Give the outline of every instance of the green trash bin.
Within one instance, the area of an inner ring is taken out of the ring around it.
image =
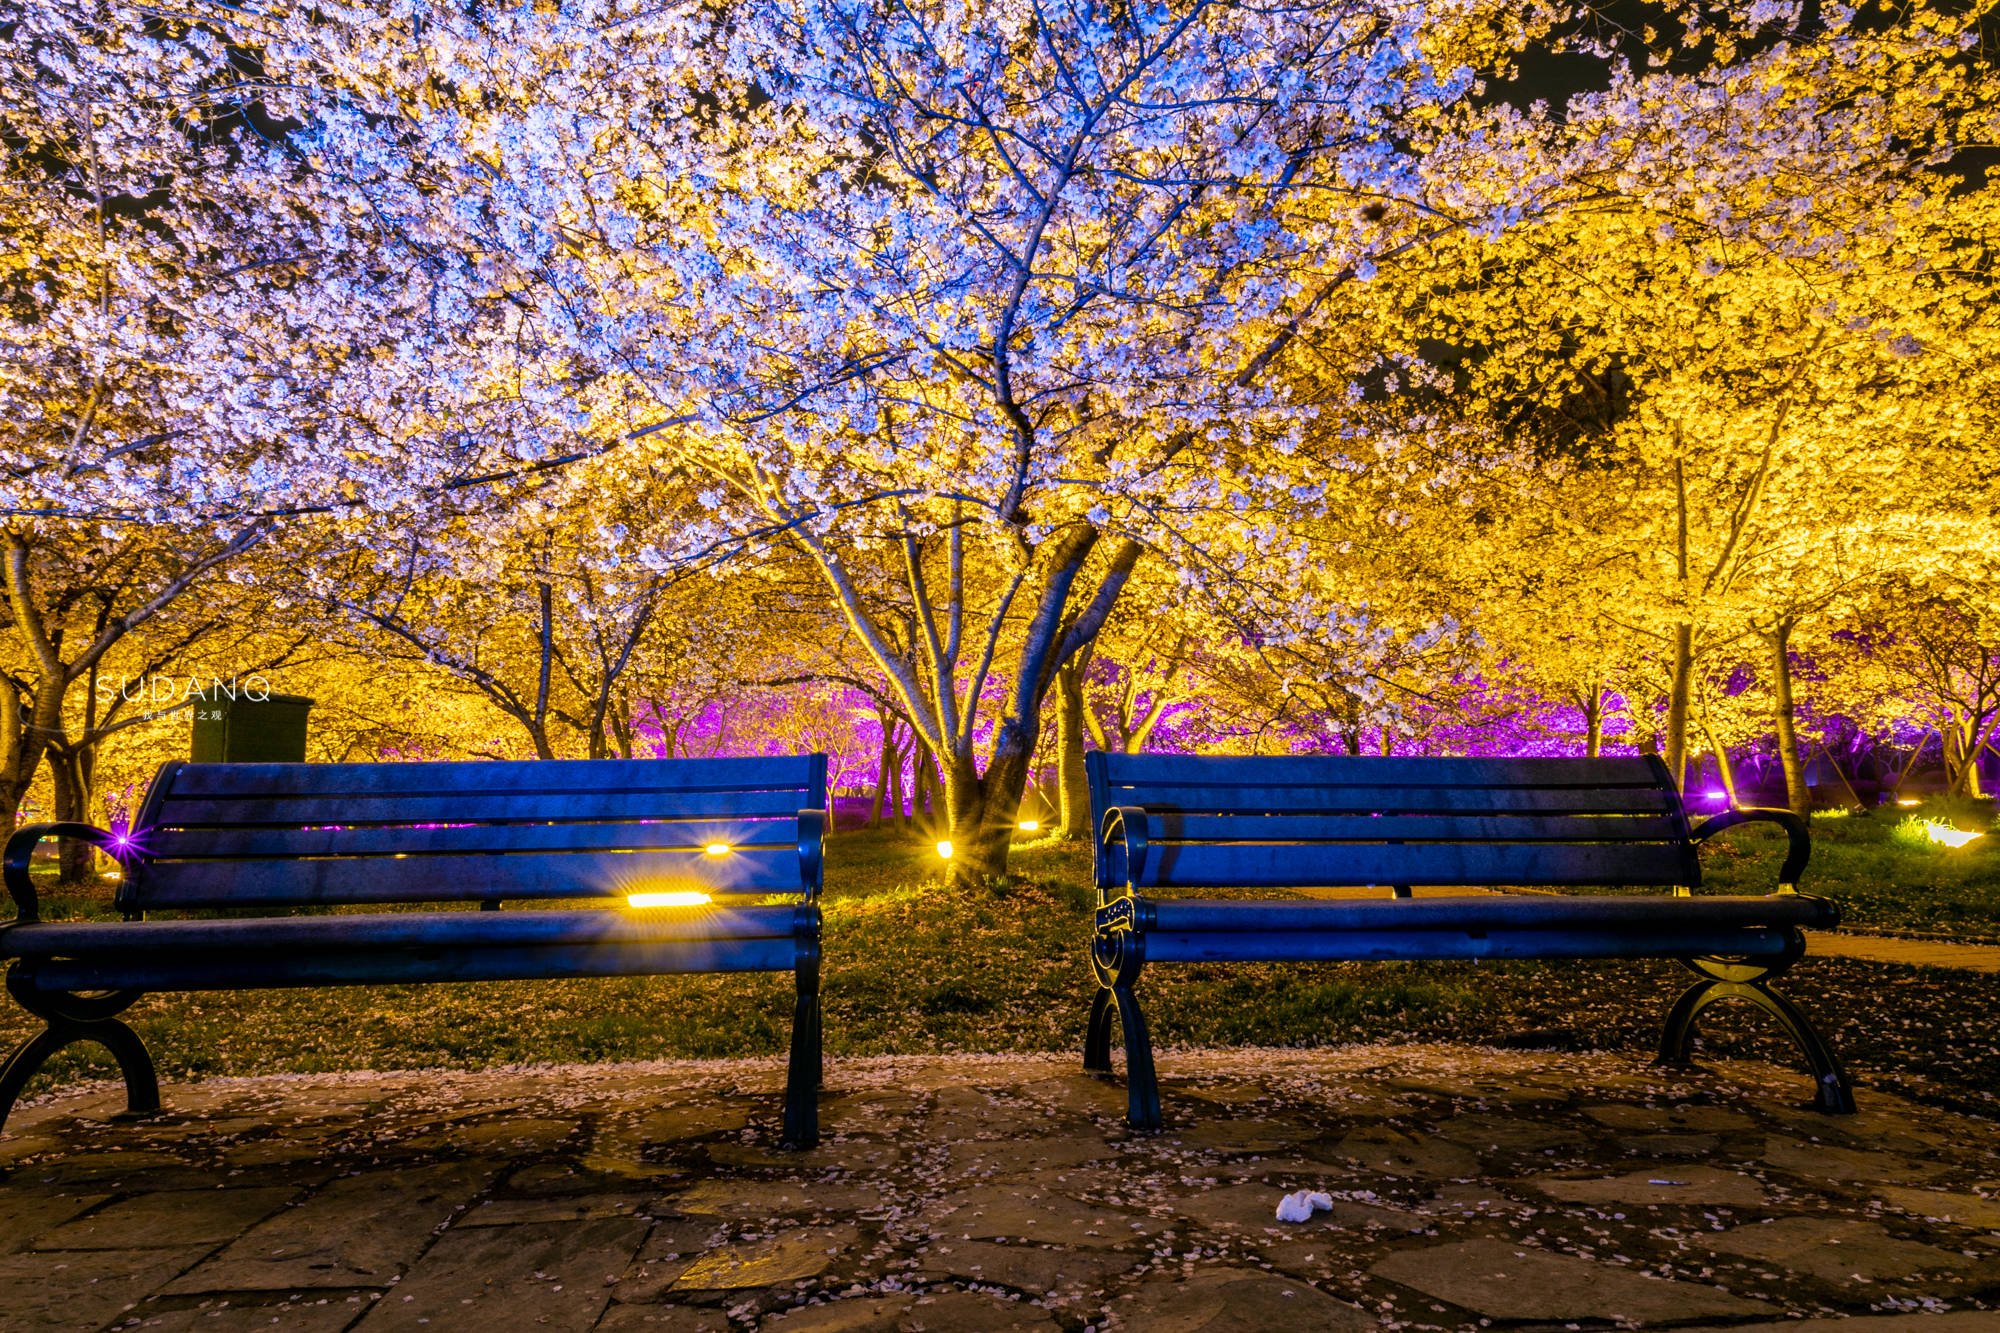
[[[308,714],[315,701],[308,697],[271,693],[255,699],[239,687],[232,698],[229,691],[214,690],[191,697],[193,715],[190,757],[194,763],[225,762],[250,763],[297,762],[305,761]]]

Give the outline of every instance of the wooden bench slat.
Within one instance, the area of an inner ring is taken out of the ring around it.
[[[1170,844],[1149,849],[1138,883],[1141,887],[1227,886],[1269,888],[1402,884],[1428,886],[1505,885],[1679,885],[1692,883],[1684,851],[1678,846],[1643,844],[1427,844],[1396,846],[1376,844],[1250,844]]]
[[[582,910],[443,911],[122,922],[50,922],[26,926],[6,937],[9,954],[20,957],[90,959],[113,955],[143,955],[274,949],[326,952],[349,948],[459,948],[640,943],[673,940],[793,938],[797,932],[797,910],[789,905],[660,910],[595,908]]]
[[[1549,815],[1534,811],[1500,815],[1427,816],[1423,815],[1265,815],[1249,813],[1210,815],[1163,812],[1148,817],[1148,836],[1152,841],[1235,842],[1380,842],[1384,841],[1575,842],[1670,842],[1682,836],[1679,821],[1669,816],[1652,814],[1616,814],[1596,816]]]
[[[802,893],[799,854],[793,848],[754,848],[713,858],[701,852],[554,853],[170,862],[147,865],[135,880],[131,902],[142,908],[297,906],[625,896],[637,892],[694,890],[711,893]]]
[[[156,859],[357,855],[433,852],[473,853],[544,850],[560,852],[643,848],[796,847],[796,816],[745,821],[700,819],[646,823],[482,824],[435,826],[377,826],[298,828],[157,827],[143,835],[143,851]]]
[[[1147,932],[1145,951],[1149,962],[1423,960],[1581,958],[1647,958],[1722,955],[1774,958],[1783,956],[1787,945],[1784,931],[1767,928],[1726,929],[1689,926],[1643,935],[1616,929],[1508,929],[1476,935],[1460,930],[1397,931],[1391,930],[1287,934],[1283,933]]]
[[[790,938],[775,939],[666,941],[595,946],[528,946],[426,952],[360,949],[288,955],[77,960],[57,960],[32,966],[35,983],[44,989],[182,991],[535,979],[708,972],[787,971],[796,967],[798,943]]]
[[[1211,931],[1236,934],[1295,931],[1490,929],[1559,928],[1681,929],[1692,923],[1720,927],[1831,927],[1839,918],[1831,903],[1805,894],[1762,896],[1487,895],[1427,898],[1302,901],[1203,899],[1159,899],[1147,904],[1153,929],[1184,933]]]
[[[1279,784],[1388,786],[1657,787],[1660,777],[1646,757],[1613,756],[1590,759],[1531,757],[1518,758],[1360,757],[1338,756],[1204,756],[1106,753],[1103,769],[1111,789],[1196,784],[1217,787],[1232,785],[1267,786]]]
[[[470,823],[505,820],[540,822],[571,820],[710,818],[797,815],[801,794],[790,791],[741,791],[657,793],[603,793],[581,790],[540,794],[466,792],[458,794],[405,795],[372,797],[168,797],[159,804],[155,825],[302,826],[363,824]]]
[[[1161,783],[1133,792],[1108,789],[1108,806],[1139,806],[1152,810],[1172,809],[1187,813],[1322,814],[1531,814],[1674,814],[1677,808],[1673,795],[1657,789],[1631,788],[1602,789],[1354,786],[1349,787],[1172,785]]]
[[[185,764],[176,771],[171,790],[174,795],[386,795],[526,791],[725,789],[806,791],[812,780],[812,756],[701,760],[597,760],[396,762],[339,764]],[[793,810],[810,803],[794,800]]]

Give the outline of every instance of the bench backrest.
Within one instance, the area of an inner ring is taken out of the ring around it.
[[[1698,885],[1699,868],[1680,796],[1657,757],[1503,759],[1195,756],[1093,753],[1085,757],[1097,836],[1096,878],[1100,887],[1186,887]],[[1135,807],[1146,811],[1145,854],[1130,875],[1122,820],[1107,839],[1107,815]]]
[[[134,849],[117,903],[124,910],[522,900],[681,891],[760,894],[814,893],[819,884],[819,823],[800,814],[825,808],[826,755],[747,759],[303,764],[164,764],[132,825]]]

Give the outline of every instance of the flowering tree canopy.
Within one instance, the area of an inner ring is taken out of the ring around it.
[[[0,813],[9,822],[48,747],[69,753],[64,711],[115,645],[267,538],[283,515],[333,509],[412,510],[439,487],[542,456],[541,423],[498,374],[491,335],[503,326],[474,309],[463,256],[413,248],[385,214],[351,139],[337,164],[319,150],[323,105],[313,84],[272,71],[230,8],[201,6],[174,16],[109,0],[10,9],[0,50],[0,180],[0,507],[10,634],[22,663],[0,686],[0,703],[25,698],[25,722],[5,707]],[[123,572],[114,580],[65,581],[96,552]]]
[[[600,440],[634,436],[696,477],[711,518],[648,556],[662,568],[723,542],[788,542],[807,553],[945,770],[968,864],[985,864],[1022,785],[1042,698],[1059,664],[1094,633],[1142,552],[1161,552],[1202,578],[1229,576],[1255,547],[1239,534],[1245,511],[1290,501],[1297,479],[1255,461],[1295,450],[1312,415],[1266,367],[1332,291],[1428,227],[1491,221],[1490,201],[1433,179],[1414,132],[1467,95],[1474,58],[1508,37],[1506,8],[1320,2],[1278,6],[1209,3],[1131,8],[783,3],[730,10],[582,3],[500,12],[442,9],[303,35],[352,85],[357,128],[393,118],[424,150],[392,197],[424,204],[397,222],[432,245],[476,254],[517,301],[545,383],[570,386]],[[972,745],[986,677],[1004,653],[1013,684],[983,777]],[[892,583],[906,620],[879,613]],[[1423,200],[1388,219],[1386,200]]]
[[[1783,683],[1792,628],[1887,574],[1926,580],[1978,549],[1981,513],[1940,498],[1991,471],[1993,195],[1954,156],[1993,134],[1973,15],[1761,4],[1733,14],[1670,3],[1629,31],[1593,9],[1480,0],[1172,0],[1159,4],[815,0],[188,4],[172,14],[91,0],[27,12],[0,58],[8,185],[0,268],[0,499],[25,560],[60,524],[178,524],[202,545],[151,594],[169,601],[281,528],[288,557],[249,568],[480,690],[548,755],[558,713],[593,754],[629,748],[628,686],[702,602],[689,572],[727,566],[735,607],[771,587],[838,619],[838,639],[766,665],[767,645],[734,643],[762,677],[829,680],[868,696],[890,752],[935,758],[962,866],[997,869],[1059,677],[1064,751],[1081,748],[1091,644],[1135,587],[1174,639],[1127,655],[1117,744],[1143,743],[1194,669],[1282,696],[1315,745],[1392,747],[1459,707],[1498,708],[1528,662],[1547,693],[1574,696],[1595,748],[1611,690],[1660,695],[1676,772],[1707,669],[1751,642]]]
[[[427,489],[533,454],[542,446],[516,431],[515,397],[497,374],[496,324],[480,319],[463,257],[423,247],[390,221],[351,122],[337,162],[325,153],[326,107],[314,89],[268,67],[228,8],[171,17],[109,0],[29,8],[14,17],[0,57],[0,120],[6,124],[7,241],[0,265],[0,506],[15,517],[67,517],[242,526],[262,515],[341,505],[412,507]],[[392,154],[391,140],[378,134],[369,149]]]

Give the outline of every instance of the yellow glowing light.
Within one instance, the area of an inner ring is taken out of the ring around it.
[[[1030,819],[1020,821],[1018,827],[1024,831],[1037,831],[1040,826],[1038,820]]]
[[[953,846],[951,842],[947,841],[941,841],[936,844],[937,854],[943,859],[950,859],[953,854]]]
[[[723,856],[732,850],[729,845],[718,843],[707,844],[705,850],[706,854],[712,856]]]
[[[1931,840],[1950,847],[1961,847],[1982,836],[1982,833],[1962,831],[1940,821],[1925,824],[1927,834]]]
[[[629,894],[627,900],[629,905],[636,908],[655,907],[688,907],[706,905],[711,901],[708,894],[696,891],[677,891],[673,892],[648,892]]]
[[[1920,799],[1912,798],[1900,798],[1896,804],[1907,807],[1921,805]]]
[[[122,872],[108,872],[102,877],[108,880],[118,880],[122,879]]]

